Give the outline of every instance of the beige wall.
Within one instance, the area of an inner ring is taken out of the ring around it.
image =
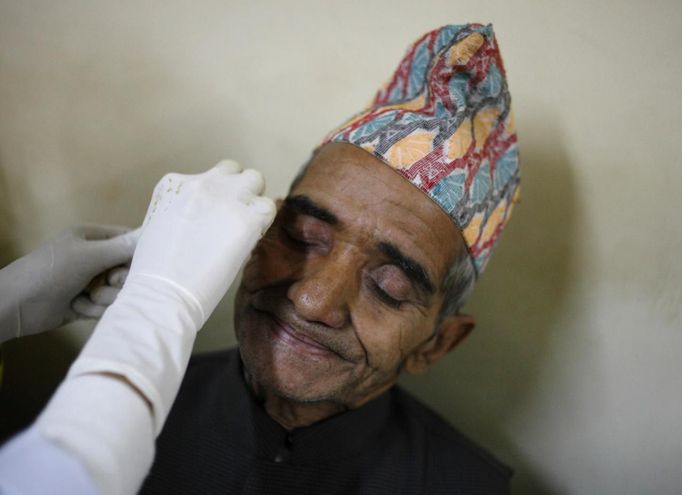
[[[542,2],[537,0],[487,2],[431,1],[96,1],[0,0],[0,263],[30,250],[68,224],[94,221],[135,225],[141,220],[152,186],[165,171],[199,172],[226,155],[265,171],[271,196],[283,194],[292,175],[324,133],[363,105],[392,70],[407,44],[423,32],[449,22],[493,21],[507,66],[519,130],[523,172],[523,199],[468,309],[478,317],[479,327],[466,343],[427,376],[405,381],[420,397],[516,469],[515,493],[588,494],[673,494],[682,491],[682,320],[680,316],[682,275],[682,198],[682,83],[682,3],[675,1]],[[30,415],[91,327],[83,323],[48,336],[11,343],[5,350],[7,388],[16,390],[11,407]],[[226,299],[200,336],[198,350],[217,348],[232,343],[230,304]]]

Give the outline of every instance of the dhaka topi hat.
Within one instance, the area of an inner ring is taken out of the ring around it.
[[[393,168],[437,203],[450,217],[461,231],[478,276],[483,271],[501,232],[509,219],[513,204],[518,201],[520,178],[518,164],[517,139],[503,63],[491,25],[467,24],[463,25],[449,25],[427,33],[412,44],[393,75],[372,101],[369,107],[326,136],[323,142],[343,142],[355,145],[372,154]]]

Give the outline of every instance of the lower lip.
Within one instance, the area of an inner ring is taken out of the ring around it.
[[[295,335],[294,331],[290,329],[284,324],[271,316],[271,318],[273,325],[271,326],[272,332],[277,339],[289,346],[307,355],[313,355],[321,357],[336,357],[336,354],[324,347],[316,343]]]

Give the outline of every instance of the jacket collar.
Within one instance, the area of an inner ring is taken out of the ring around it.
[[[390,409],[390,395],[388,391],[359,408],[342,413],[309,426],[288,431],[270,417],[252,394],[244,379],[241,358],[230,360],[229,381],[228,389],[233,390],[237,393],[229,399],[232,405],[228,407],[227,427],[241,448],[259,458],[305,465],[355,456],[359,454],[369,447],[387,425]]]

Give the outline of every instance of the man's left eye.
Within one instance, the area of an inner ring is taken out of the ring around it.
[[[373,290],[375,294],[381,301],[390,306],[396,309],[400,308],[403,301],[398,300],[390,295],[377,284],[373,282]]]
[[[411,284],[400,269],[394,265],[384,265],[372,271],[370,275],[370,284],[375,295],[384,303],[394,308],[398,308],[405,302],[409,300],[412,293],[412,288]]]

